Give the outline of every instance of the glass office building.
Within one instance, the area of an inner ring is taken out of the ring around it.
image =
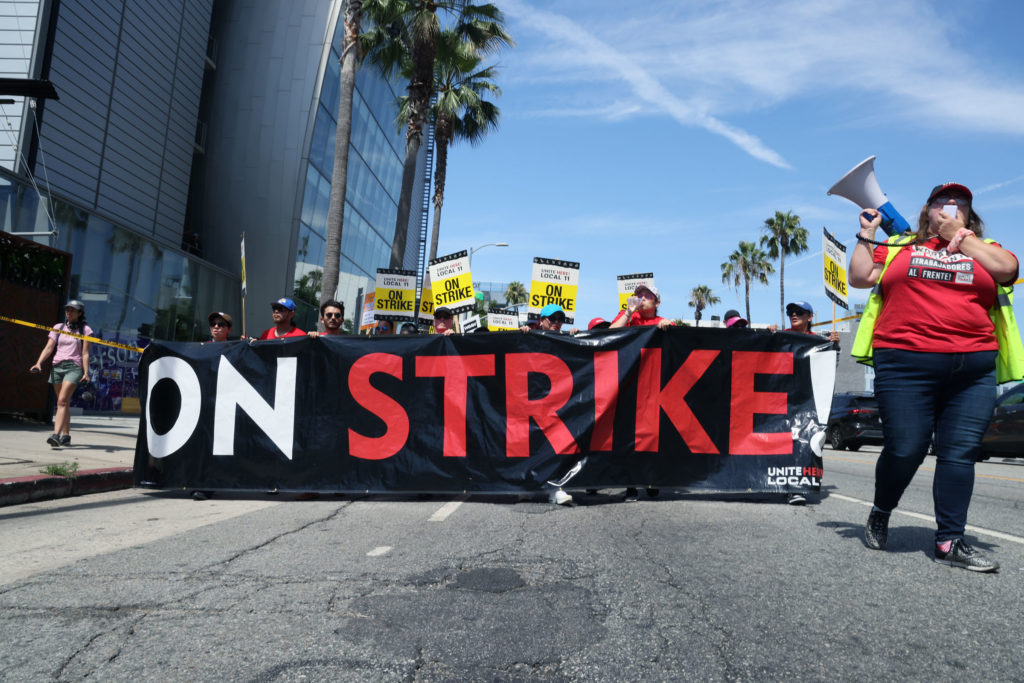
[[[89,324],[100,338],[139,347],[151,339],[200,341],[208,335],[207,314],[223,310],[234,318],[233,334],[255,335],[271,325],[269,302],[290,295],[299,306],[296,322],[306,330],[316,325],[335,137],[344,0],[80,0],[0,2],[0,33],[24,59],[6,61],[7,76],[52,80],[60,97],[32,109],[21,102],[3,107],[14,140],[0,160],[0,208],[3,228],[73,254],[69,296],[84,300]],[[363,293],[372,290],[377,268],[389,266],[404,154],[404,137],[395,128],[395,97],[404,85],[389,83],[369,66],[357,73],[338,292],[349,320],[357,316]],[[139,355],[111,348],[94,350],[92,374],[125,384],[102,395],[128,396]],[[245,233],[247,296],[242,316],[240,242]],[[410,233],[405,263],[415,265],[417,239]],[[61,311],[44,311],[36,322],[53,325]],[[86,408],[118,410],[113,400]],[[420,213],[415,208],[409,224],[420,227]]]

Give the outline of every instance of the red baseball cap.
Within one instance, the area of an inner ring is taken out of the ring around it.
[[[969,200],[973,200],[973,196],[971,192],[966,186],[956,183],[950,182],[948,183],[938,185],[933,188],[928,198],[927,202],[930,203],[935,197],[947,192],[952,191],[960,192],[966,195]]]

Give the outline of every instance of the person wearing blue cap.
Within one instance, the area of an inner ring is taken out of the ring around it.
[[[303,337],[307,334],[296,327],[293,321],[296,306],[292,299],[284,297],[271,303],[274,326],[263,332],[258,339],[263,340],[278,339],[288,337]]]
[[[811,324],[814,314],[812,306],[806,301],[789,302],[786,306],[786,313],[789,318],[791,325],[786,331],[798,332],[808,334],[818,334],[811,330]],[[834,330],[830,332],[822,332],[820,336],[824,337],[834,343],[838,344],[839,340],[839,334]],[[836,349],[838,352],[838,345]]]
[[[545,306],[541,309],[536,327],[537,328],[533,328],[529,325],[524,325],[519,329],[523,332],[529,332],[534,329],[541,331],[546,331],[562,333],[561,329],[566,319],[565,311],[556,304],[551,303]],[[573,327],[567,334],[576,334],[579,330]]]

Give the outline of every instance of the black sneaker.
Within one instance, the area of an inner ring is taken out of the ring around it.
[[[885,550],[887,542],[888,525],[890,517],[890,513],[872,510],[869,515],[864,533],[865,540],[868,547],[877,550]]]
[[[797,506],[802,506],[806,504],[806,498],[803,494],[794,492],[795,493],[789,493],[787,497],[787,504]]]
[[[943,552],[942,547],[946,542],[936,544],[934,558],[936,562],[977,572],[993,572],[998,570],[999,563],[972,549],[962,538],[956,538],[948,541],[949,547]]]
[[[61,446],[69,446],[71,442],[70,436],[69,434],[65,434],[60,436],[59,440]]]
[[[48,444],[54,447],[60,447],[60,439],[58,434],[52,434],[47,440]]]

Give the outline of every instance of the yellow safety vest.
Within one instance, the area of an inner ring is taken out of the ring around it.
[[[996,363],[996,377],[998,383],[1024,379],[1024,348],[1013,310],[1013,286],[1004,286],[997,283],[996,301],[988,312],[993,324],[999,350]],[[874,328],[883,303],[882,290],[882,277],[893,259],[905,245],[914,239],[915,235],[896,235],[888,239],[889,247],[884,265],[870,294],[857,331],[851,354],[858,362],[873,366],[873,340]],[[995,240],[985,239],[989,244]]]

